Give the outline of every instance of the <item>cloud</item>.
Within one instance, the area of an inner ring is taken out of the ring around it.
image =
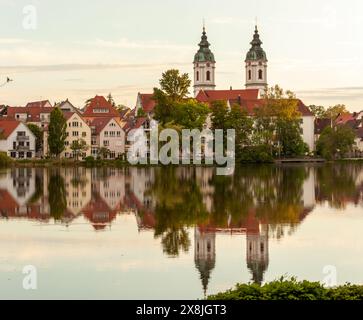
[[[31,42],[28,40],[17,38],[0,38],[0,44],[3,45],[10,45],[27,44]]]
[[[308,99],[314,99],[330,101],[342,101],[346,102],[356,100],[361,100],[363,95],[363,87],[357,86],[356,87],[352,86],[353,87],[345,87],[325,88],[305,90],[296,91],[296,94],[301,97]]]
[[[121,39],[114,41],[109,40],[97,39],[93,41],[81,42],[77,42],[77,44],[93,46],[105,48],[111,48],[134,49],[140,49],[163,50],[175,50],[173,51],[182,50],[190,50],[194,49],[194,46],[188,45],[182,45],[178,44],[166,43],[158,41],[152,41],[140,42],[132,41],[126,38],[121,38]]]
[[[12,74],[17,73],[42,72],[48,72],[77,71],[98,70],[131,69],[161,69],[170,66],[187,66],[191,64],[187,63],[173,62],[166,63],[164,64],[157,64],[153,63],[145,64],[65,64],[43,65],[26,65],[4,66],[0,66],[0,73],[10,73]]]
[[[215,17],[217,18],[213,18],[211,21],[212,24],[226,25],[241,24],[247,24],[251,25],[254,23],[253,20],[249,19],[244,19],[232,17]]]

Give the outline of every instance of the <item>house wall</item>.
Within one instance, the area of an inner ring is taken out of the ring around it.
[[[35,158],[35,142],[36,138],[27,126],[20,122],[18,126],[6,140],[0,140],[0,151],[6,152],[9,157],[12,157],[12,152],[16,153],[14,158],[19,158],[22,152],[24,152],[24,158]],[[20,141],[17,140],[18,132],[25,132],[26,140],[23,140],[24,144],[24,148],[22,150],[14,149],[14,141],[18,148]],[[31,152],[31,157],[27,154]]]
[[[61,157],[69,158],[73,158],[73,152],[70,148],[73,142],[81,139],[85,141],[88,147],[87,151],[85,153],[85,157],[90,156],[91,154],[91,130],[87,123],[77,114],[73,114],[67,121],[67,136],[65,144],[65,150],[62,152]],[[78,126],[73,124],[78,122]]]
[[[303,119],[302,128],[303,132],[302,137],[304,142],[309,146],[309,150],[312,151],[310,152],[315,151],[315,120],[314,116],[304,116]]]
[[[99,146],[100,148],[104,147],[110,150],[110,151],[113,154],[108,156],[108,158],[117,158],[125,153],[125,133],[121,127],[115,119],[112,119],[104,128],[101,132],[99,136]]]

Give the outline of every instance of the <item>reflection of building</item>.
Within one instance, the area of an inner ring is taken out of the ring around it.
[[[252,278],[253,282],[261,284],[263,282],[264,274],[268,267],[269,261],[269,246],[268,229],[268,225],[259,225],[257,230],[247,230],[247,265],[250,270],[252,274]]]
[[[216,257],[216,233],[212,231],[204,230],[200,228],[195,228],[195,264],[199,272],[202,283],[205,296],[206,296],[209,282],[212,271],[215,267]]]

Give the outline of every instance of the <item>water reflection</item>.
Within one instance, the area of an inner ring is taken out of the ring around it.
[[[269,166],[247,166],[238,168],[233,177],[216,177],[214,168],[127,168],[123,169],[101,168],[97,169],[75,168],[16,168],[0,171],[0,212],[2,219],[21,219],[34,220],[44,224],[57,223],[70,228],[81,215],[98,232],[112,229],[112,224],[119,215],[130,214],[135,216],[139,232],[153,232],[155,237],[161,244],[164,254],[171,257],[177,257],[182,253],[189,252],[194,242],[194,263],[199,272],[203,290],[207,292],[209,282],[216,265],[217,234],[244,235],[246,243],[246,262],[251,274],[251,280],[257,283],[263,282],[265,273],[269,265],[269,242],[271,238],[281,242],[286,237],[291,236],[316,205],[326,205],[341,210],[349,204],[361,206],[363,202],[363,166],[358,164],[353,165],[340,164],[314,167],[294,166],[285,167]],[[194,240],[189,232],[190,228],[194,228]]]

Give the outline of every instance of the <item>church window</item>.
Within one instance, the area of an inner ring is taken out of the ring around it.
[[[209,241],[207,244],[207,252],[210,253],[211,251],[211,244]]]
[[[250,81],[252,77],[252,73],[250,69],[248,72],[248,78]]]
[[[199,80],[199,71],[197,71],[196,76],[198,82]]]
[[[260,250],[262,254],[264,251],[264,245],[262,242],[260,245]]]
[[[259,80],[263,80],[263,71],[261,70],[259,70]]]
[[[207,71],[206,75],[207,81],[210,81],[211,80],[211,76],[210,71]]]

